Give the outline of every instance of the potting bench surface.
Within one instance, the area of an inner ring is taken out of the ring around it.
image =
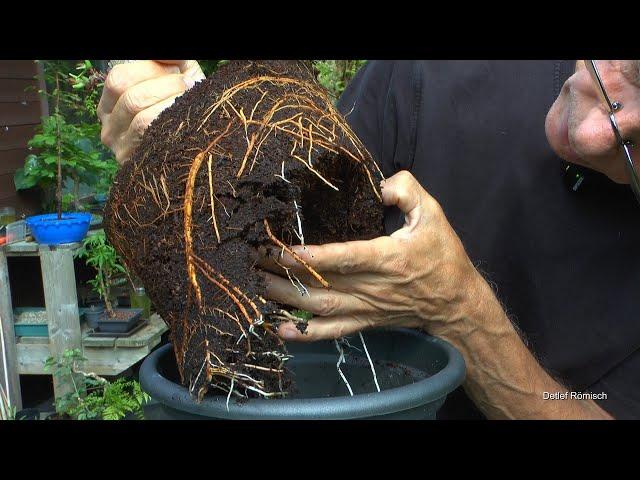
[[[91,371],[99,375],[117,375],[146,356],[160,341],[160,337],[168,328],[162,318],[156,314],[152,315],[147,325],[128,337],[116,338],[105,337],[95,338],[88,337],[88,325],[80,323],[73,259],[74,252],[81,246],[75,243],[52,246],[40,245],[35,242],[18,242],[0,248],[0,320],[2,324],[2,341],[0,345],[0,379],[17,411],[22,407],[19,374],[44,374],[44,362],[49,356],[58,357],[67,349],[81,349],[88,360],[83,366],[84,371]],[[13,313],[7,259],[12,256],[35,256],[40,258],[49,337],[15,337]],[[73,387],[54,377],[54,393],[57,398]]]
[[[83,371],[90,371],[99,375],[117,375],[147,356],[155,346],[160,343],[161,335],[168,329],[163,319],[158,314],[152,314],[147,324],[142,328],[128,337],[91,337],[87,336],[91,330],[85,322],[81,323],[82,345],[83,355],[88,359],[82,366]],[[17,341],[17,351],[20,374],[44,374],[44,363],[49,354],[49,339],[45,337],[19,337]]]

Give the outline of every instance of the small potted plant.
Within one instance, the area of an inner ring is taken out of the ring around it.
[[[91,217],[90,213],[80,212],[62,213],[63,200],[62,183],[63,185],[62,162],[63,150],[61,128],[63,126],[64,120],[60,112],[60,84],[59,73],[55,77],[56,87],[54,94],[56,101],[55,112],[47,122],[53,122],[55,130],[51,139],[45,142],[46,146],[54,150],[47,158],[50,162],[55,158],[56,166],[56,200],[57,214],[50,214],[38,215],[27,218],[26,222],[38,243],[47,244],[55,244],[70,243],[80,241],[86,234],[89,228]]]
[[[28,142],[29,149],[35,151],[25,159],[24,167],[17,170],[14,176],[14,183],[17,190],[27,190],[38,186],[44,193],[44,212],[56,212],[29,217],[26,222],[37,241],[42,244],[56,244],[78,242],[86,235],[92,221],[91,213],[84,211],[86,207],[81,204],[81,200],[92,196],[80,196],[81,186],[106,193],[117,170],[117,164],[100,141],[100,125],[97,121],[96,109],[104,77],[86,60],[77,66],[78,74],[68,73],[66,62],[44,61],[46,83],[52,86],[50,94],[42,89],[41,94],[49,96],[55,111],[47,117],[43,118],[37,134]],[[71,191],[63,191],[68,184]],[[51,198],[55,190],[55,203]]]
[[[93,267],[96,272],[96,277],[88,282],[103,301],[104,307],[95,305],[84,313],[91,328],[98,328],[101,332],[126,333],[141,320],[142,309],[134,308],[114,308],[111,301],[112,287],[118,276],[124,275],[128,277],[128,273],[115,250],[108,242],[103,231],[87,236],[84,240],[81,248],[76,251],[76,257],[85,259],[87,266]]]

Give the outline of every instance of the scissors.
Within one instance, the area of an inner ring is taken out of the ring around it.
[[[640,203],[640,179],[634,165],[630,152],[630,148],[633,147],[633,142],[624,139],[619,129],[615,116],[615,112],[620,111],[623,107],[622,103],[617,101],[611,101],[607,93],[598,70],[595,60],[584,60],[585,65],[596,85],[598,93],[605,104],[608,110],[609,119],[616,138],[625,155],[625,163],[631,180],[630,185],[638,202]]]

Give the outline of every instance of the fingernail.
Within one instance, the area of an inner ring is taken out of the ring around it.
[[[189,90],[191,88],[195,85],[195,81],[194,79],[190,77],[185,75],[183,78],[186,88],[186,90]]]

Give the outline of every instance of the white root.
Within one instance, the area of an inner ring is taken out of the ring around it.
[[[193,391],[193,389],[197,383],[198,380],[202,372],[207,361],[206,359],[205,359],[197,376],[191,387],[190,392],[191,394]]]
[[[366,355],[373,375],[374,382],[376,386],[378,392],[382,391],[381,390],[378,381],[377,376],[372,360],[370,356],[363,336],[361,332],[359,332],[359,336]]]
[[[350,348],[356,350],[360,352],[362,352],[363,351],[359,348],[351,344],[349,341],[346,337],[343,337],[339,340],[342,342]]]
[[[339,353],[339,357],[336,364],[337,370],[340,376],[347,387],[351,396],[354,396],[353,391],[348,381],[342,371],[340,367],[341,363],[346,363],[344,355],[344,351],[338,341],[334,340],[337,349]]]
[[[259,339],[263,339],[259,336],[259,334],[254,331],[255,326],[263,325],[264,321],[261,317],[253,322],[250,326],[248,331]]]
[[[229,411],[229,403],[231,395],[233,391],[235,381],[235,377],[233,377],[232,376],[231,383],[228,394],[226,400],[226,407],[228,413]]]
[[[276,175],[273,176],[277,176],[275,177],[280,178],[287,183],[291,184],[291,182],[285,178],[285,174],[284,170],[285,162],[283,161],[282,160],[281,175],[274,174]]]
[[[300,206],[299,207],[295,199],[294,204],[296,213],[298,228],[298,232],[294,231],[294,232],[300,241],[302,246],[304,247],[305,245],[304,236],[302,228],[302,224],[301,219],[299,214]]]
[[[305,286],[298,278],[295,274],[291,272],[289,267],[286,267],[276,260],[275,261],[280,267],[284,269],[291,283],[296,289],[300,294],[302,296],[306,295],[310,297],[310,294],[308,290]]]

